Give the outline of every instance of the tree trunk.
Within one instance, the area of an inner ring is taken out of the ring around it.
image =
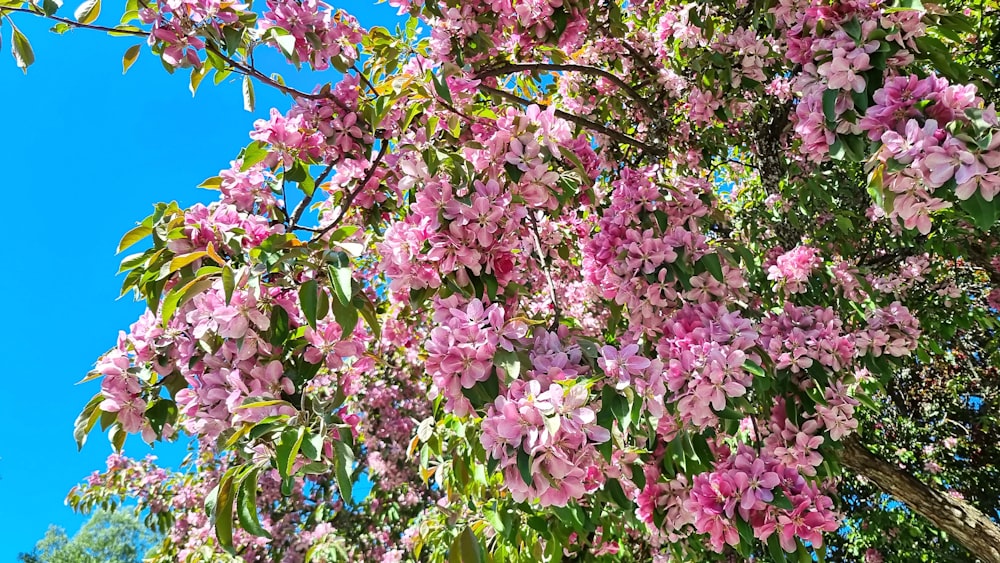
[[[985,563],[1000,563],[1000,527],[987,516],[969,503],[930,487],[873,454],[853,436],[843,441],[842,464],[871,481],[886,493],[907,505],[910,509],[924,517],[948,534],[971,553]]]

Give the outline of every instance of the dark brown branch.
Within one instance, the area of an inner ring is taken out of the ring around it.
[[[650,75],[655,80],[659,75],[658,70],[649,63],[649,61],[630,44],[625,41],[620,41],[620,44],[628,51],[632,58],[636,60]]]
[[[842,458],[843,465],[873,482],[883,491],[904,503],[912,510],[932,522],[984,563],[1000,563],[1000,527],[987,516],[972,505],[945,492],[930,487],[873,454],[853,436],[844,440]]]
[[[533,213],[528,213],[529,216],[535,249],[547,283],[553,307],[553,321],[550,330],[554,331],[558,326],[561,314],[561,309],[558,302],[556,290],[549,267],[550,263],[542,248],[537,220]]]
[[[123,29],[118,29],[110,27],[92,24],[87,24],[53,15],[47,15],[36,8],[30,9],[26,8],[6,7],[0,8],[0,13],[11,12],[16,12],[25,13],[63,23],[75,28],[88,29],[110,33],[140,37],[148,37],[149,33],[141,30]]]
[[[258,70],[250,64],[244,63],[230,57],[211,43],[206,43],[206,49],[222,59],[234,70],[239,73],[252,77],[263,83],[276,89],[284,94],[300,98],[316,100],[321,99],[330,99],[344,111],[351,111],[338,100],[330,93],[309,93],[290,87],[275,80]]]
[[[316,234],[315,238],[319,238],[330,231],[337,227],[346,215],[354,201],[374,175],[376,170],[387,152],[389,147],[389,141],[382,139],[379,152],[356,189],[348,194],[341,206],[341,210],[338,216],[328,225],[322,229],[314,230]]]
[[[335,164],[331,163],[327,165],[327,166],[316,180],[314,185],[313,192],[305,196],[296,207],[293,212],[290,219],[290,229],[295,229],[297,223],[303,214],[305,209],[311,202],[316,189],[319,189],[322,184],[333,170]]]
[[[211,43],[206,43],[206,50],[218,56],[228,64],[236,72],[253,77],[259,81],[278,90],[284,94],[309,99],[331,99],[344,110],[349,110],[330,93],[320,93],[312,94],[284,85],[264,74],[249,64],[238,61],[227,55]],[[5,7],[0,9],[0,13],[13,12],[24,13],[66,24],[74,28],[86,29],[115,34],[139,37],[149,37],[149,32],[141,30],[117,28],[93,24],[87,24],[54,15],[47,15],[35,8],[25,8]]]
[[[555,110],[556,116],[606,136],[620,143],[636,147],[650,154],[664,157],[668,154],[665,148],[648,144],[618,131],[609,128],[601,124],[583,117],[560,110]],[[498,96],[512,102],[525,106],[534,104],[543,109],[547,109],[547,105],[529,100],[503,90],[480,84],[479,89],[484,92]]]
[[[575,72],[604,78],[612,82],[622,90],[631,98],[640,104],[647,115],[654,119],[661,117],[645,98],[640,95],[632,86],[616,75],[604,69],[592,66],[575,64],[531,63],[518,64],[508,63],[495,68],[487,69],[476,74],[477,78],[495,77],[525,71],[552,71]]]

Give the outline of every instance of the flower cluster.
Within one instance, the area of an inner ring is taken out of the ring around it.
[[[708,534],[710,544],[715,551],[721,552],[726,544],[735,546],[741,541],[735,521],[737,517],[752,526],[756,538],[765,541],[776,532],[782,547],[787,553],[796,551],[796,537],[819,548],[822,544],[822,534],[838,529],[838,517],[831,510],[834,502],[801,476],[795,466],[787,465],[774,455],[759,454],[747,446],[741,446],[737,451],[717,463],[713,471],[695,476],[685,508],[694,515],[694,526],[699,533]],[[772,504],[777,492],[790,501],[792,509],[781,509]]]
[[[588,406],[589,394],[585,385],[552,383],[544,390],[537,380],[525,381],[513,381],[506,394],[498,397],[490,407],[482,424],[482,443],[491,457],[500,461],[505,477],[505,483],[515,501],[536,501],[543,506],[564,506],[568,501],[580,498],[601,484],[598,480],[600,458],[593,446],[611,439],[608,430],[598,425],[594,409]],[[520,472],[521,456],[527,456],[532,482],[526,483]]]
[[[864,329],[856,332],[854,338],[859,350],[877,357],[884,353],[892,356],[899,357],[907,356],[917,348],[917,342],[921,333],[917,319],[900,302],[896,301],[887,306],[875,310],[868,315],[868,324]]]
[[[269,120],[260,119],[255,122],[251,138],[269,145],[269,155],[264,163],[275,168],[279,163],[290,168],[296,159],[310,163],[338,163],[345,158],[355,158],[363,153],[362,147],[374,141],[369,131],[363,128],[363,120],[357,112],[358,80],[357,76],[347,76],[330,93],[331,97],[312,99],[298,98],[290,110],[284,114],[275,109],[271,110]]]
[[[787,293],[800,293],[806,290],[805,284],[814,269],[821,265],[822,261],[817,249],[804,245],[800,245],[782,254],[776,258],[774,265],[770,266],[768,270],[768,279],[776,282],[777,286],[783,287]]]
[[[760,342],[778,369],[788,369],[795,373],[808,370],[815,362],[834,371],[838,371],[850,365],[856,353],[856,345],[851,335],[844,333],[842,321],[831,308],[815,308],[798,307],[788,302],[780,314],[769,313],[760,323]]]
[[[424,346],[428,355],[425,367],[433,382],[432,395],[445,398],[445,409],[460,415],[471,413],[471,405],[462,392],[489,378],[493,369],[493,357],[498,349],[513,351],[513,342],[524,335],[524,326],[518,322],[505,322],[505,311],[499,305],[475,299],[464,302],[456,294],[448,298],[436,299],[433,319],[436,324]]]
[[[158,50],[163,61],[172,67],[202,67],[202,62],[199,51],[205,48],[205,43],[201,35],[207,32],[220,35],[223,26],[231,26],[238,24],[240,15],[248,8],[248,4],[218,0],[166,0],[149,5],[144,4],[138,15],[143,23],[154,25],[148,39],[148,44]]]
[[[359,56],[357,45],[361,42],[365,32],[354,17],[342,10],[334,10],[321,0],[307,0],[288,2],[267,0],[267,8],[258,24],[258,29],[269,39],[269,43],[280,48],[293,63],[306,62],[315,70],[325,70],[329,68],[331,59],[341,57],[343,67],[350,68]],[[293,46],[285,47],[285,39],[292,39]]]
[[[725,409],[730,400],[745,395],[752,382],[752,374],[743,368],[748,361],[760,362],[751,349],[757,341],[757,332],[752,323],[737,312],[731,312],[713,303],[686,307],[675,315],[665,327],[665,336],[657,343],[656,350],[659,357],[670,359],[666,362],[664,376],[670,402],[675,404],[681,419],[698,427],[712,426],[718,421],[717,412]]]

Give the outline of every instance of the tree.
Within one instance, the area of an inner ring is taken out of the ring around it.
[[[37,542],[32,552],[20,554],[18,560],[24,563],[141,563],[143,556],[157,541],[158,537],[146,527],[135,513],[129,510],[121,510],[113,512],[97,510],[71,540],[66,534],[64,530],[55,526],[50,526],[43,538]]]
[[[169,71],[190,70],[190,87],[241,75],[245,106],[253,108],[255,83],[289,94],[291,107],[254,123],[250,143],[206,187],[221,192],[217,201],[185,209],[165,202],[121,239],[120,252],[143,242],[141,251],[123,258],[124,288],[147,302],[148,310],[96,365],[101,388],[77,419],[78,442],[100,423],[118,449],[129,432],[151,440],[193,437],[198,449],[183,473],[169,474],[149,463],[118,458],[69,497],[81,510],[138,497],[153,524],[169,532],[161,560],[374,560],[704,560],[868,557],[1000,560],[995,484],[990,430],[997,424],[996,333],[1000,293],[1000,251],[995,244],[1000,207],[1000,124],[996,112],[996,2],[746,0],[695,3],[598,0],[391,1],[408,20],[395,28],[362,28],[350,14],[314,0],[270,0],[256,11],[242,3],[128,0],[120,26],[98,24],[99,2],[87,1],[66,19],[55,2],[0,1],[18,65],[27,69],[34,57],[14,18],[53,18],[57,33],[84,27],[143,39]],[[275,48],[294,66],[315,70],[316,88],[300,91],[255,65],[253,52]],[[933,540],[892,552],[902,530],[929,535]],[[372,484],[364,500],[354,498],[358,483]],[[126,70],[143,47],[125,53]]]

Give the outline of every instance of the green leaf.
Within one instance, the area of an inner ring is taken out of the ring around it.
[[[361,291],[352,301],[358,311],[365,320],[371,330],[376,341],[381,340],[381,327],[378,319],[376,307],[365,292]]]
[[[769,503],[781,509],[788,510],[793,510],[794,508],[793,504],[787,497],[782,490],[775,488],[773,492],[774,499]]]
[[[242,90],[244,109],[249,112],[253,112],[255,108],[255,96],[252,82],[249,76],[245,75],[242,82]]]
[[[517,455],[517,466],[520,475],[525,484],[529,486],[533,484],[533,478],[531,470],[531,456],[521,448],[518,448]]]
[[[494,363],[498,368],[502,368],[505,372],[508,381],[515,379],[519,377],[521,367],[519,358],[516,352],[498,349],[494,356]]]
[[[263,527],[260,522],[256,503],[258,484],[258,480],[260,469],[255,467],[240,481],[236,499],[237,512],[239,521],[243,529],[254,536],[271,538],[270,534]]]
[[[180,288],[176,288],[168,294],[161,304],[160,313],[162,326],[166,327],[177,309],[181,307],[188,301],[200,293],[210,288],[213,282],[212,278],[205,276],[200,276]]]
[[[351,504],[353,498],[352,494],[353,484],[352,476],[354,459],[354,454],[350,445],[341,440],[333,441],[335,469],[335,476],[342,501],[346,504]]]
[[[235,273],[231,266],[227,265],[222,269],[222,281],[226,305],[230,304],[235,288]]]
[[[823,93],[822,103],[824,115],[828,123],[836,123],[836,110],[835,108],[837,99],[839,94],[839,90],[828,89]]]
[[[569,16],[565,9],[560,6],[560,7],[554,10],[552,14],[552,20],[554,24],[553,32],[556,38],[561,37],[568,25],[569,20]]]
[[[198,251],[174,257],[169,263],[168,270],[171,273],[175,272],[191,264],[196,261],[206,257],[209,254],[205,251]]]
[[[327,254],[327,258],[330,263],[328,267],[329,277],[338,300],[341,304],[346,306],[350,305],[351,297],[353,293],[352,288],[351,263],[349,258],[346,253],[338,251],[333,251]]]
[[[786,561],[786,557],[785,553],[781,547],[778,537],[778,533],[773,533],[768,539],[768,550],[771,559],[771,563],[783,563]]]
[[[721,263],[718,254],[714,253],[710,253],[703,256],[698,262],[705,267],[718,282],[725,282]]]
[[[233,476],[238,467],[233,466],[224,474],[218,486],[214,511],[214,520],[216,535],[220,546],[228,553],[235,555],[233,544],[233,505],[234,501],[233,486]]]
[[[976,226],[980,229],[985,231],[989,230],[1000,217],[1000,198],[994,198],[994,200],[989,202],[984,199],[978,190],[972,196],[965,200],[960,200],[960,205],[973,219]]]
[[[315,279],[306,282],[301,286],[298,293],[300,302],[300,306],[310,327],[316,330],[318,298],[318,285]]]
[[[277,467],[282,478],[291,476],[293,471],[294,466],[304,435],[305,427],[289,427],[282,431],[279,441],[275,447]]]
[[[135,244],[151,234],[153,230],[149,227],[144,225],[139,225],[129,231],[123,236],[118,245],[116,254],[119,253]]]
[[[305,437],[301,445],[301,453],[311,460],[314,461],[319,461],[322,455],[324,440],[323,436],[319,434],[314,434],[307,431]]]
[[[241,171],[246,171],[251,167],[263,161],[268,155],[268,151],[266,145],[259,141],[254,141],[245,148],[242,155],[242,160]]]
[[[453,100],[449,89],[446,82],[443,77],[434,74],[433,79],[433,83],[435,90],[439,96],[449,104],[453,104]]]
[[[341,304],[339,299],[334,299],[331,304],[335,320],[342,330],[342,339],[346,339],[350,337],[357,325],[358,319],[358,310],[351,304],[345,305]]]
[[[483,549],[478,539],[470,527],[466,527],[454,540],[449,550],[449,563],[482,563],[484,559]]]
[[[152,402],[147,408],[145,414],[150,423],[151,427],[160,439],[163,427],[166,423],[176,422],[178,411],[175,401],[161,398]]]
[[[612,498],[618,506],[629,511],[634,510],[634,504],[625,493],[620,483],[617,479],[608,479],[605,483],[605,488],[610,494]]]
[[[12,24],[13,31],[12,52],[17,66],[22,69],[26,74],[27,68],[33,64],[35,59],[33,51],[29,41],[22,32]]]
[[[62,4],[61,0],[58,2],[54,0],[43,0],[42,4],[43,12],[47,18],[55,14],[61,5]]]
[[[86,441],[87,436],[101,417],[102,411],[98,408],[104,397],[102,393],[97,393],[87,404],[78,416],[74,425],[74,438],[78,446],[78,450],[81,450]]]
[[[837,136],[834,142],[829,148],[829,153],[831,158],[835,160],[842,160],[846,158],[846,149],[845,145],[840,136]]]
[[[101,0],[87,0],[76,9],[74,13],[74,16],[77,21],[84,24],[89,24],[96,20],[100,13],[101,9]]]
[[[130,67],[135,63],[140,52],[141,46],[137,44],[132,46],[127,49],[123,57],[122,63],[123,67],[123,75],[126,74]]]
[[[273,33],[272,38],[278,46],[282,53],[290,60],[297,61],[298,57],[296,49],[296,40],[294,36],[286,33],[282,33]]]

